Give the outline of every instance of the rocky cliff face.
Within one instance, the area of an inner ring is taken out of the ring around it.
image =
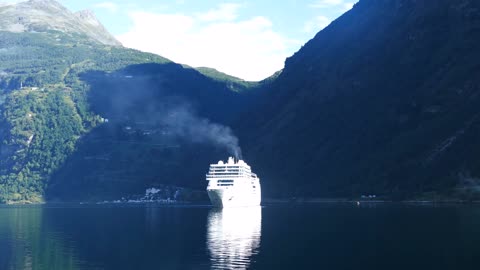
[[[15,4],[3,4],[0,8],[0,31],[19,32],[43,32],[53,30],[69,33],[73,33],[85,35],[91,39],[104,45],[121,46],[121,43],[116,40],[103,26],[98,20],[92,12],[87,10],[73,13],[56,1],[52,0],[32,0]]]

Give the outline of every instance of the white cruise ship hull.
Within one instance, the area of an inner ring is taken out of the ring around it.
[[[261,194],[259,189],[254,191],[252,190],[241,190],[234,188],[229,189],[208,189],[207,191],[211,202],[214,207],[224,208],[235,207],[244,207],[259,206],[261,202]]]
[[[261,202],[261,192],[260,181],[256,174],[251,171],[251,167],[242,160],[235,161],[234,157],[229,157],[227,163],[220,161],[216,164],[211,164],[206,179],[208,181],[207,192],[213,206],[218,208],[259,206]]]

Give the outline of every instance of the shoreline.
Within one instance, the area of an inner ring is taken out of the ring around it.
[[[384,200],[375,200],[336,198],[313,198],[291,199],[282,199],[266,198],[262,200],[262,206],[268,205],[283,204],[297,205],[302,204],[404,204],[423,205],[428,204],[475,205],[480,204],[480,200],[470,201],[465,201],[456,199],[436,200],[406,200],[402,201]],[[131,205],[154,204],[167,206],[170,205],[174,206],[179,205],[186,206],[190,205],[197,206],[209,206],[211,202],[205,201],[199,201],[195,202],[189,201],[159,200],[157,201],[153,200],[149,201],[132,200],[130,201],[88,201],[82,202],[78,201],[70,202],[55,201],[51,202],[13,202],[1,203],[0,206],[37,206],[60,205]]]
[[[455,199],[437,200],[420,200],[422,199],[414,200],[405,200],[401,201],[385,200],[377,200],[356,199],[334,198],[327,198],[329,199],[321,198],[306,198],[302,199],[266,199],[262,200],[262,203],[272,204],[281,203],[301,204],[304,203],[361,203],[368,204],[366,203],[375,204],[466,204],[464,205],[473,204],[480,204],[480,201],[477,200],[473,201],[467,201]]]

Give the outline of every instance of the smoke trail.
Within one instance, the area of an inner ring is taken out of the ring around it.
[[[144,77],[131,72],[117,73],[117,76],[104,77],[101,79],[107,78],[89,97],[94,105],[95,111],[106,118],[123,120],[127,119],[131,123],[147,123],[150,129],[161,129],[168,133],[169,137],[178,137],[193,143],[209,144],[228,151],[231,155],[238,159],[242,159],[242,153],[238,139],[229,127],[213,122],[207,118],[199,116],[191,99],[186,95],[178,95],[169,88],[164,86],[165,79],[161,75],[157,75],[153,81],[150,77]],[[92,73],[83,76],[87,79],[97,80],[101,74]],[[115,78],[123,78],[120,83]],[[127,74],[131,79],[124,79]],[[113,89],[109,92],[103,89]]]
[[[216,123],[212,123],[209,119],[198,117],[188,106],[179,106],[170,109],[167,114],[167,116],[162,119],[162,122],[169,127],[169,131],[174,135],[183,137],[194,143],[209,143],[225,149],[237,159],[242,159],[242,154],[238,138],[235,136],[230,128]]]

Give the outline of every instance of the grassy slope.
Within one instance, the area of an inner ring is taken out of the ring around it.
[[[217,81],[223,82],[227,83],[227,84],[232,91],[240,92],[243,91],[255,88],[259,86],[259,82],[254,82],[246,81],[242,79],[229,75],[212,68],[204,67],[197,67],[199,68],[194,68],[202,74]]]
[[[79,80],[78,74],[86,70],[95,69],[111,71],[131,64],[147,62],[165,63],[170,62],[162,57],[125,49],[97,45],[78,35],[67,35],[57,32],[16,34],[0,31],[0,59],[1,63],[0,92],[3,101],[0,107],[1,135],[0,156],[0,201],[43,201],[43,192],[48,183],[47,179],[57,169],[74,150],[76,141],[84,134],[100,123],[101,118],[90,110],[85,97],[89,87]]]

